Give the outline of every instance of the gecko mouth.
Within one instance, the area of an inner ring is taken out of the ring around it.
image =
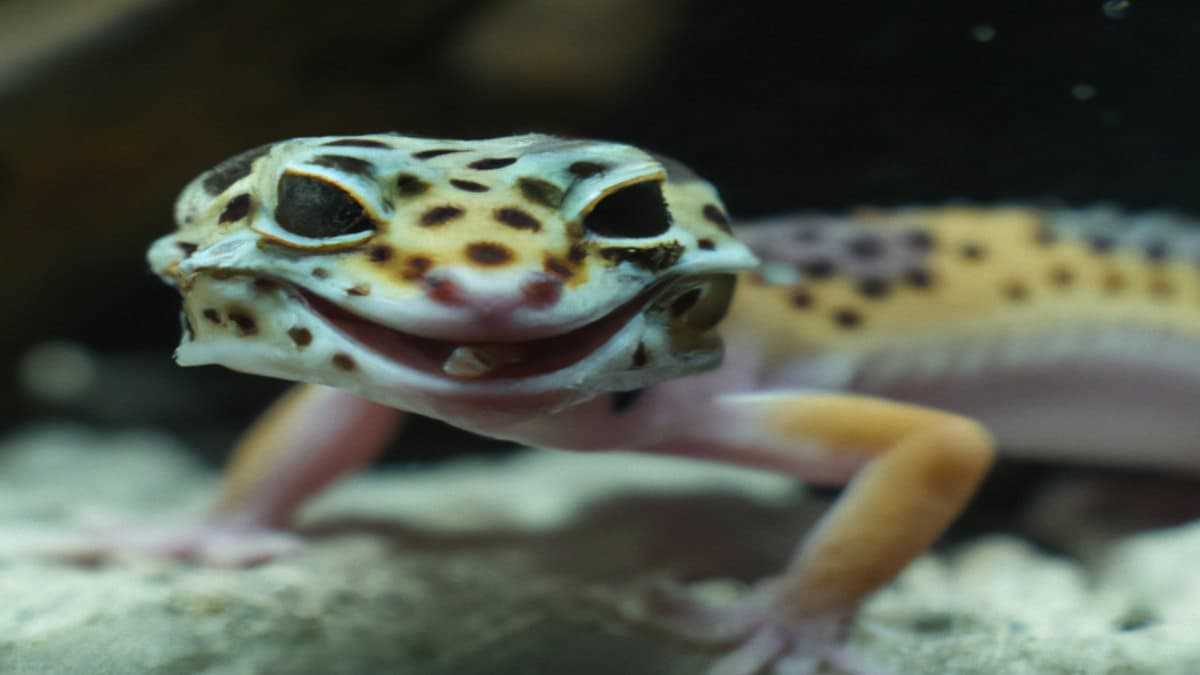
[[[387,327],[356,314],[301,288],[297,288],[299,294],[313,311],[340,332],[372,352],[417,371],[465,380],[485,380],[529,377],[557,371],[581,361],[604,345],[665,290],[662,284],[656,284],[597,320],[571,331],[554,336],[514,342],[464,342],[423,337]]]

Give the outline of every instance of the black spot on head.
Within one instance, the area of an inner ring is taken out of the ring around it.
[[[907,271],[904,276],[909,285],[918,289],[925,289],[930,288],[933,284],[933,277],[931,272],[923,268],[914,268]]]
[[[218,222],[220,223],[235,222],[243,219],[249,214],[252,204],[252,200],[249,194],[244,193],[238,195],[229,201],[219,217]]]
[[[198,248],[197,244],[189,242],[177,241],[176,246],[182,251],[185,258],[191,256]]]
[[[587,256],[587,249],[581,244],[575,244],[570,247],[567,256],[568,260],[572,263],[577,264],[581,263]]]
[[[561,206],[564,195],[563,190],[556,185],[542,179],[527,177],[520,177],[517,183],[519,189],[525,199],[555,210]]]
[[[803,274],[809,278],[818,280],[827,279],[834,275],[836,268],[832,261],[826,258],[817,258],[801,265],[800,269]]]
[[[386,262],[392,258],[394,254],[393,248],[386,244],[380,244],[372,246],[368,250],[368,256],[372,262],[381,263]]]
[[[401,174],[396,177],[395,183],[397,191],[401,195],[407,197],[412,197],[425,193],[429,188],[429,184],[412,174]]]
[[[273,146],[268,144],[241,153],[222,162],[207,173],[201,181],[202,188],[211,196],[219,195],[235,183],[250,174],[254,161],[268,153]]]
[[[468,167],[475,170],[492,170],[502,168],[510,165],[516,162],[518,158],[512,157],[505,157],[503,158],[485,158],[469,163]]]
[[[712,239],[706,238],[700,238],[697,243],[698,247],[702,250],[710,251],[716,249],[716,244]]]
[[[288,335],[298,347],[303,348],[309,345],[312,341],[313,336],[308,329],[301,327],[294,327],[288,330]]]
[[[481,192],[485,192],[489,190],[488,186],[473,181],[457,179],[450,179],[450,184],[454,187],[464,191],[477,193]]]
[[[205,319],[214,324],[220,324],[222,321],[220,314],[216,309],[208,308],[203,310],[202,315]]]
[[[645,391],[645,389],[636,389],[628,391],[614,392],[611,399],[611,409],[614,414],[621,414],[631,409]]]
[[[890,288],[890,284],[881,278],[871,277],[860,281],[858,285],[858,291],[865,297],[872,299],[880,299],[888,295]]]
[[[962,244],[960,248],[960,253],[964,260],[972,262],[977,262],[983,260],[986,256],[986,248],[979,242],[970,241]]]
[[[655,180],[633,184],[615,191],[600,199],[585,216],[583,222],[585,228],[595,234],[608,237],[625,238],[646,238],[661,235],[671,227],[672,218],[662,193],[661,184]]]
[[[375,167],[371,162],[359,158],[342,155],[321,155],[312,159],[309,163],[369,178],[374,175]]]
[[[867,259],[873,259],[879,257],[883,252],[884,246],[883,242],[878,236],[871,234],[864,234],[852,238],[847,244],[847,248],[851,254],[858,258]]]
[[[1148,260],[1155,263],[1165,261],[1170,253],[1167,244],[1162,241],[1154,241],[1146,244],[1144,250],[1146,256]]]
[[[1051,283],[1058,287],[1065,288],[1070,286],[1074,283],[1075,276],[1074,272],[1069,268],[1064,265],[1057,265],[1050,270],[1049,276]]]
[[[565,263],[559,259],[553,256],[547,255],[544,259],[543,264],[543,268],[546,272],[562,279],[568,279],[574,275],[573,270]]]
[[[1093,252],[1100,254],[1108,253],[1113,249],[1115,242],[1112,237],[1103,235],[1094,235],[1088,239],[1089,245]]]
[[[579,178],[586,178],[603,172],[607,170],[608,166],[601,163],[589,161],[577,161],[568,166],[569,172]]]
[[[459,149],[438,148],[416,152],[412,156],[417,159],[424,160],[455,153],[463,152],[465,150]]]
[[[1126,287],[1127,281],[1124,275],[1119,270],[1109,270],[1102,276],[1101,283],[1102,287],[1106,292],[1111,294],[1119,292]]]
[[[258,332],[257,324],[253,315],[247,310],[240,308],[229,308],[226,313],[229,319],[236,325],[239,335],[244,337],[254,335]]]
[[[279,288],[279,283],[272,279],[264,277],[256,277],[253,281],[253,286],[256,291],[262,293],[273,291]]]
[[[811,293],[805,289],[795,289],[790,296],[790,303],[798,309],[809,309],[814,305],[815,299]]]
[[[370,286],[366,284],[356,284],[356,285],[346,289],[346,294],[353,296],[366,296],[370,294]]]
[[[464,210],[456,206],[448,205],[444,205],[431,208],[421,215],[420,220],[420,225],[425,227],[441,225],[458,218],[464,214]]]
[[[541,227],[540,221],[528,213],[518,208],[507,207],[494,210],[494,216],[497,221],[509,227],[520,230],[527,230],[535,232],[540,231]]]
[[[311,274],[315,277],[320,279],[324,279],[329,277],[329,273],[325,268],[317,267],[312,270]]]
[[[1022,282],[1014,280],[1006,283],[1002,288],[1002,292],[1007,299],[1013,302],[1021,302],[1029,298],[1030,292],[1028,286]]]
[[[342,352],[337,352],[332,358],[332,363],[338,368],[345,371],[353,371],[356,367],[356,363],[350,355]]]
[[[432,268],[433,262],[430,258],[418,255],[410,256],[405,262],[405,266],[401,274],[402,278],[412,281],[423,278],[428,271]]]
[[[275,220],[284,229],[294,234],[311,238],[326,238],[372,230],[377,226],[359,202],[345,190],[333,184],[312,176],[288,172],[279,178],[277,189],[278,203],[275,210]]]
[[[326,142],[321,145],[325,146],[346,147],[377,148],[384,149],[392,147],[386,143],[376,140],[371,139],[349,138]]]
[[[834,311],[833,315],[833,319],[836,326],[843,329],[854,329],[861,325],[862,321],[862,315],[855,310],[847,308],[839,308]]]
[[[704,206],[702,212],[705,219],[715,225],[722,231],[726,233],[732,233],[728,218],[722,209],[715,204],[710,203]]]
[[[481,265],[488,266],[497,266],[506,264],[512,261],[514,257],[513,252],[504,245],[492,242],[475,242],[467,246],[466,254],[469,259]]]
[[[907,232],[904,236],[905,243],[912,249],[918,251],[929,251],[933,249],[935,245],[935,240],[932,234],[927,231],[918,229]]]

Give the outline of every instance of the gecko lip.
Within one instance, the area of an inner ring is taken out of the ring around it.
[[[603,346],[639,313],[663,293],[665,284],[659,283],[649,288],[602,317],[571,331],[553,336],[513,342],[473,342],[428,338],[389,328],[348,310],[302,288],[295,288],[312,311],[341,333],[367,349],[401,365],[426,373],[472,381],[528,377],[557,371],[579,362]]]

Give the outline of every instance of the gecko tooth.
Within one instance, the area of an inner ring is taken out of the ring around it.
[[[497,344],[482,346],[462,346],[456,347],[443,364],[442,370],[446,374],[456,377],[469,378],[482,377],[500,367],[521,362],[523,357],[516,345]]]

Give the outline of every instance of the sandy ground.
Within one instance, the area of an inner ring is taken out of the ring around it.
[[[303,529],[308,544],[301,554],[247,570],[230,570],[135,558],[85,565],[46,561],[29,554],[31,542],[76,531],[102,513],[119,520],[168,522],[200,507],[212,489],[215,474],[195,464],[170,436],[146,432],[102,434],[74,427],[39,427],[0,443],[0,672],[113,674],[384,673],[458,674],[616,673],[670,675],[702,672],[714,655],[637,621],[637,589],[662,575],[699,580],[699,590],[719,598],[779,564],[822,506],[789,481],[774,476],[695,463],[615,454],[585,455],[539,451],[500,461],[468,461],[430,468],[371,473],[340,485],[306,511]],[[1088,565],[1049,555],[1018,539],[990,535],[924,558],[870,601],[854,627],[851,645],[864,660],[898,674],[1188,674],[1200,671],[1200,524],[1111,539],[1089,536]]]

